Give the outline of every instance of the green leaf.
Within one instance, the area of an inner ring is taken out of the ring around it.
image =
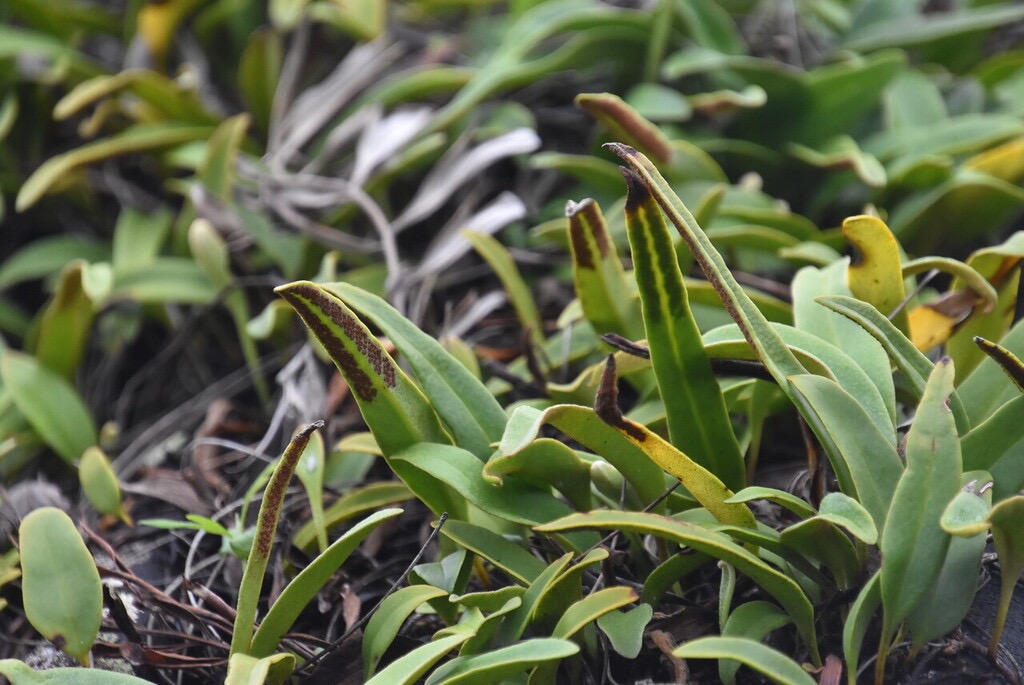
[[[526,591],[521,597],[522,604],[510,614],[500,627],[495,638],[495,643],[501,645],[507,645],[521,640],[524,632],[545,595],[551,592],[557,581],[571,563],[573,555],[570,551],[549,564],[530,584]]]
[[[761,642],[773,631],[790,623],[790,618],[773,604],[759,599],[741,605],[731,612],[722,630],[722,637],[732,637],[743,638]],[[727,685],[735,684],[735,675],[741,663],[736,661],[722,659],[719,664],[719,677]]]
[[[225,685],[279,685],[287,680],[294,670],[296,663],[296,657],[292,654],[281,653],[258,658],[243,654],[233,654],[229,659]]]
[[[665,490],[665,479],[661,468],[618,431],[600,419],[592,408],[572,405],[557,405],[542,412],[532,407],[522,406],[515,408],[499,445],[499,451],[506,456],[516,456],[536,440],[543,426],[550,424],[605,459],[620,472],[637,492],[644,507],[655,502]],[[656,510],[664,510],[664,504],[660,504]]]
[[[882,602],[880,586],[880,574],[876,573],[865,583],[856,599],[851,606],[843,630],[843,650],[847,665],[847,679],[848,685],[856,685],[862,643],[876,611]]]
[[[538,532],[558,532],[590,528],[609,529],[645,534],[674,541],[731,564],[778,600],[792,617],[797,628],[811,652],[816,663],[820,661],[817,652],[817,641],[811,604],[798,585],[789,577],[766,563],[724,535],[694,524],[641,512],[599,511],[586,514],[575,514],[535,528]]]
[[[511,478],[505,480],[501,487],[494,486],[482,477],[480,461],[469,451],[450,445],[424,443],[415,444],[397,452],[392,457],[392,461],[401,463],[405,472],[410,467],[429,475],[439,482],[445,483],[468,502],[489,514],[518,524],[533,525],[553,520],[571,511],[567,505],[546,490],[533,487]]]
[[[625,605],[637,600],[638,596],[632,588],[621,586],[599,590],[576,602],[563,613],[552,632],[552,637],[563,639],[571,638],[588,625],[596,621]],[[635,632],[642,636],[643,628]],[[647,607],[650,612],[650,605],[642,605]]]
[[[729,488],[738,489],[744,485],[745,468],[721,391],[705,352],[700,333],[691,311],[672,240],[657,205],[646,187],[632,174],[627,174],[626,224],[641,301],[645,330],[655,376],[667,414],[670,440],[674,446],[712,473]]]
[[[612,611],[601,616],[597,621],[598,625],[608,638],[616,653],[628,659],[635,659],[639,654],[643,645],[645,630],[653,615],[653,607],[649,604],[644,603],[628,611]]]
[[[386,481],[371,484],[349,491],[327,507],[324,513],[324,527],[328,530],[351,518],[385,507],[397,504],[414,498],[413,494],[403,482]],[[316,523],[311,520],[298,529],[292,538],[292,544],[301,549],[306,549],[314,542],[316,535]]]
[[[128,299],[144,304],[160,304],[173,303],[207,305],[215,302],[219,289],[213,285],[199,265],[192,258],[166,257],[158,257],[151,263],[141,267],[117,269],[111,296]]]
[[[849,394],[856,397],[864,413],[876,429],[891,445],[895,446],[896,440],[894,421],[894,397],[884,398],[879,387],[886,387],[885,383],[875,383],[865,370],[845,351],[846,343],[833,344],[812,332],[771,322],[770,327],[797,357],[807,370],[822,377],[833,379]],[[740,334],[738,326],[731,324],[708,331],[703,338],[710,357],[715,358],[753,359],[753,351]],[[791,399],[796,399],[795,391],[791,391]],[[823,443],[828,443],[827,438],[822,438]]]
[[[993,507],[987,519],[991,526],[993,543],[1000,561],[1001,571],[999,602],[989,645],[989,655],[995,657],[1018,581],[1024,573],[1024,496],[1016,495],[1000,502]]]
[[[284,589],[272,605],[253,636],[249,654],[258,657],[268,656],[277,648],[282,637],[313,598],[333,576],[341,565],[364,539],[384,522],[401,514],[403,509],[392,508],[379,511],[361,521],[334,542],[299,573]]]
[[[543,345],[543,324],[529,287],[524,280],[508,250],[491,235],[475,231],[465,230],[461,234],[487,263],[501,282],[505,289],[522,326],[530,333],[532,339],[539,345]]]
[[[474,685],[488,683],[500,683],[511,677],[542,663],[561,660],[580,652],[580,647],[571,641],[552,638],[536,638],[523,641],[513,645],[482,654],[470,656],[461,656],[439,667],[426,681],[427,685]]]
[[[250,34],[246,45],[239,60],[237,81],[240,94],[252,115],[258,128],[263,131],[268,131],[274,93],[276,90],[283,62],[283,41],[280,33],[270,28],[260,28]]]
[[[65,379],[44,367],[34,358],[10,349],[0,349],[0,378],[18,410],[41,439],[66,461],[70,463],[78,460],[86,448],[98,443],[98,435],[91,416],[81,397]]]
[[[615,333],[631,339],[642,337],[643,328],[636,311],[635,303],[623,268],[599,205],[594,200],[585,199],[578,203],[570,202],[567,206],[569,244],[572,257],[572,269],[573,281],[585,318],[591,323],[598,334]]]
[[[38,632],[84,665],[89,663],[90,650],[98,634],[102,613],[102,589],[99,574],[93,559],[71,519],[62,511],[53,507],[42,507],[31,512],[23,519],[19,528],[19,540],[22,575],[22,593],[26,617]]]
[[[421,470],[405,471],[391,458],[395,453],[415,443],[450,443],[450,438],[428,400],[421,391],[396,364],[369,330],[341,300],[320,286],[305,280],[279,287],[275,291],[293,307],[328,353],[352,390],[362,415],[389,463],[403,481],[437,514],[447,511],[454,517],[460,518],[465,505],[457,500],[443,483],[424,475]]]
[[[673,656],[688,659],[729,659],[737,661],[763,674],[773,681],[787,685],[816,685],[815,680],[798,664],[784,654],[776,650],[751,639],[736,637],[704,637],[687,643],[673,650]]]
[[[879,545],[884,560],[879,573],[884,611],[882,649],[886,649],[899,624],[906,618],[938,575],[951,538],[941,529],[940,520],[943,511],[959,490],[962,465],[960,448],[953,416],[947,403],[953,390],[954,368],[948,357],[937,364],[929,380],[906,441],[906,469],[896,486],[887,520],[890,524],[883,529]]]
[[[815,299],[821,304],[849,318],[861,326],[881,344],[890,358],[907,380],[912,399],[919,400],[923,397],[926,381],[934,367],[931,361],[926,357],[883,315],[871,305],[851,297],[839,296],[823,296]],[[965,434],[971,425],[965,409],[968,405],[954,392],[950,399],[950,405],[954,415],[959,434]]]
[[[432,337],[423,332],[389,305],[386,301],[364,290],[346,283],[332,283],[324,286],[325,290],[337,296],[368,319],[383,332],[412,367],[431,404],[450,429],[457,444],[485,460],[493,450],[491,444],[500,439],[508,417],[494,397],[478,379]]]
[[[235,182],[237,158],[251,120],[249,114],[243,113],[225,120],[217,127],[209,137],[203,159],[196,171],[196,177],[213,195],[226,203],[230,203]]]
[[[26,245],[5,259],[0,268],[0,291],[27,280],[52,276],[60,272],[69,262],[79,259],[89,262],[105,260],[109,255],[109,249],[101,243],[78,236],[68,235],[59,235],[36,240]]]
[[[981,423],[961,438],[962,455],[965,471],[982,470],[991,472],[993,481],[993,498],[998,501],[1017,493],[1024,485],[1024,434],[1021,430],[1020,418],[1024,409],[1024,396],[1020,396],[1007,402]]]
[[[828,435],[828,453],[842,490],[848,495],[857,499],[870,514],[879,531],[884,528],[896,483],[903,472],[903,465],[894,445],[876,429],[856,398],[835,383],[825,378],[808,375],[791,379],[794,391],[803,401],[802,414],[818,435]]]
[[[540,438],[533,441],[513,456],[495,456],[484,465],[483,478],[502,486],[504,476],[512,474],[537,487],[553,487],[563,494],[575,510],[585,511],[592,508],[591,487],[591,465],[563,442],[549,438]]]
[[[589,113],[607,129],[613,138],[620,139],[650,155],[663,164],[669,163],[673,155],[672,144],[661,130],[641,115],[637,111],[618,96],[611,93],[583,93],[576,96],[575,104]]]
[[[134,676],[110,671],[88,668],[56,668],[36,671],[21,661],[14,659],[2,659],[0,663],[0,674],[6,677],[12,685],[152,685],[151,682]]]
[[[324,515],[323,502],[325,458],[325,448],[322,435],[314,432],[298,462],[295,472],[303,486],[308,499],[311,515],[311,520],[318,544],[318,548],[321,553],[327,548],[327,528]]]
[[[760,499],[766,499],[785,508],[799,517],[804,519],[815,515],[814,508],[801,498],[788,492],[763,486],[750,486],[738,492],[725,501],[730,502],[748,502]]]
[[[944,510],[940,522],[942,530],[953,535],[938,577],[929,587],[923,598],[906,620],[915,646],[921,646],[954,630],[964,619],[973,603],[987,541],[987,526],[985,520],[991,506],[992,490],[988,489],[978,495],[979,481],[991,482],[988,473],[976,472],[963,474],[963,488]],[[979,523],[973,536],[964,535],[971,526],[966,519],[972,518]],[[965,506],[958,512],[955,506],[958,502]]]
[[[887,47],[902,47],[918,45],[954,36],[1000,27],[1024,17],[1024,7],[1011,5],[967,8],[949,12],[913,14],[904,18],[871,24],[845,37],[842,47],[862,54]]]
[[[116,474],[104,452],[98,446],[90,446],[84,450],[79,465],[79,479],[84,493],[89,501],[98,512],[118,517],[127,524],[131,525],[131,519],[124,507],[122,500],[120,484]]]
[[[428,601],[449,595],[446,590],[427,585],[413,585],[398,590],[383,600],[370,619],[365,629],[362,644],[362,654],[365,676],[368,680],[374,674],[380,661],[406,620],[415,610]]]
[[[304,451],[311,434],[324,425],[322,420],[303,427],[294,435],[274,468],[262,498],[256,524],[256,536],[246,560],[240,585],[230,652],[234,654],[252,654],[254,625],[264,577],[276,531],[286,491],[299,459]]]
[[[438,661],[446,654],[471,638],[473,633],[465,632],[441,638],[435,641],[420,646],[391,663],[372,678],[365,685],[411,685],[416,682]]]
[[[819,517],[845,529],[852,535],[868,545],[876,544],[878,537],[878,532],[866,508],[858,501],[841,493],[833,492],[825,496],[820,505],[818,515]]]
[[[460,546],[487,560],[508,574],[518,582],[529,585],[546,569],[546,565],[522,546],[487,528],[469,523],[449,519],[441,529],[441,534],[452,540]]]
[[[765,317],[735,279],[721,256],[668,183],[646,157],[629,147],[616,142],[606,145],[627,163],[646,186],[667,216],[680,233],[698,265],[715,288],[727,310],[755,351],[759,359],[786,394],[792,396],[787,378],[807,373],[804,368],[770,325]]]
[[[16,211],[23,212],[32,206],[61,179],[67,176],[80,167],[114,157],[128,154],[158,150],[208,138],[213,130],[207,126],[196,126],[178,123],[161,123],[157,124],[139,124],[121,133],[50,158],[34,172],[21,186],[16,201]]]
[[[85,261],[76,261],[67,265],[62,271],[54,294],[41,313],[36,334],[35,356],[42,365],[69,380],[73,378],[86,347],[95,315],[95,306],[84,285]]]

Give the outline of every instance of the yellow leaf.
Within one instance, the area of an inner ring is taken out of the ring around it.
[[[848,218],[843,222],[842,233],[857,250],[859,259],[848,268],[848,283],[851,291],[855,297],[871,304],[883,314],[889,316],[901,306],[906,297],[902,274],[899,244],[885,223],[877,217],[862,215]],[[897,328],[907,334],[909,325],[906,312],[901,309],[892,319]]]

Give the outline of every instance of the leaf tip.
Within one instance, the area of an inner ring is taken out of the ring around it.
[[[619,170],[626,182],[627,188],[627,198],[625,208],[627,212],[635,211],[637,208],[648,200],[650,196],[650,192],[638,175],[630,169],[620,165]]]
[[[622,159],[625,159],[639,155],[636,149],[626,144],[617,142],[607,142],[601,146],[611,151]]]

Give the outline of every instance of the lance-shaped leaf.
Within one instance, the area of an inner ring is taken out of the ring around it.
[[[645,118],[618,96],[610,93],[584,93],[576,96],[575,103],[603,124],[614,137],[624,140],[654,157],[662,164],[670,163],[672,156],[672,143],[659,128]]]
[[[671,442],[731,488],[740,489],[744,483],[744,465],[722,394],[704,347],[698,327],[691,311],[673,243],[661,213],[651,194],[635,174],[627,171],[624,175],[627,182],[626,224],[641,301],[645,329],[652,365],[666,413]]]
[[[929,379],[906,441],[906,468],[896,487],[880,542],[883,561],[880,571],[881,592],[884,609],[880,657],[887,653],[891,639],[899,625],[917,605],[929,586],[938,577],[951,537],[939,526],[943,510],[959,491],[962,469],[961,452],[953,415],[948,405],[955,373],[952,362],[947,358],[937,364]]]
[[[728,562],[774,597],[787,611],[810,650],[815,663],[820,663],[811,604],[797,583],[779,570],[771,566],[725,535],[698,525],[649,513],[603,510],[586,514],[574,514],[548,524],[536,527],[539,532],[559,532],[591,528],[616,530],[651,535],[676,542]]]
[[[324,285],[326,291],[337,296],[368,319],[384,333],[409,363],[430,400],[431,404],[450,429],[457,444],[484,459],[492,453],[490,445],[500,439],[508,417],[494,397],[477,378],[436,340],[422,331],[382,299],[354,285],[341,282]]]
[[[850,289],[855,297],[871,304],[886,316],[892,316],[894,324],[901,332],[908,333],[909,327],[906,310],[901,306],[906,296],[904,287],[899,245],[892,233],[881,219],[871,216],[856,216],[845,219],[842,225],[842,233],[858,252],[858,258],[848,269],[848,281]]]
[[[80,167],[113,157],[140,152],[149,152],[208,138],[212,131],[211,127],[160,123],[156,124],[139,124],[118,135],[98,141],[50,158],[34,172],[20,188],[16,202],[16,211],[24,211],[33,205],[61,179]]]
[[[543,324],[531,291],[507,249],[493,237],[484,233],[469,230],[461,232],[463,236],[494,271],[504,287],[523,327],[530,332],[531,340],[539,347],[543,345],[544,339],[542,332]]]
[[[428,400],[391,358],[369,330],[339,298],[318,285],[307,281],[299,281],[275,289],[296,311],[328,353],[350,386],[364,419],[386,457],[416,442],[451,443],[449,438]]]
[[[973,341],[982,351],[996,362],[1010,378],[1020,391],[1024,392],[1024,363],[1014,353],[998,344],[976,336]]]
[[[386,521],[402,513],[401,509],[393,508],[376,512],[359,523],[333,543],[300,572],[284,589],[270,608],[253,637],[249,653],[256,657],[266,657],[273,653],[282,637],[313,598],[331,578],[340,566],[366,537]]]
[[[263,496],[257,518],[255,538],[246,561],[239,589],[238,602],[230,650],[231,654],[250,654],[258,603],[260,597],[263,580],[283,503],[285,494],[297,464],[313,432],[323,426],[323,420],[307,425],[297,432],[288,445],[273,471]]]
[[[745,504],[726,502],[735,493],[716,475],[646,427],[625,417],[618,406],[614,356],[609,355],[595,404],[595,412],[599,418],[620,433],[626,440],[669,474],[678,478],[684,487],[720,522],[750,528],[756,528],[754,516]],[[739,478],[742,483],[742,464]]]
[[[568,220],[569,243],[573,261],[572,272],[575,289],[585,316],[599,334],[614,333],[633,339],[643,336],[633,297],[621,262],[615,250],[603,215],[597,202],[588,198],[578,203],[569,202],[566,209]]]
[[[768,321],[732,275],[720,254],[697,223],[693,216],[655,167],[645,156],[629,146],[618,143],[608,143],[607,147],[625,161],[658,203],[664,213],[680,233],[698,265],[717,292],[727,310],[770,373],[787,395],[791,395],[787,378],[807,372],[776,332],[769,326]]]

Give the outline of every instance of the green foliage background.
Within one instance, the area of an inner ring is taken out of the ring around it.
[[[1018,2],[869,0],[446,1],[322,0],[169,0],[163,3],[9,0],[0,7],[0,498],[17,544],[0,563],[0,620],[58,643],[84,665],[101,652],[95,562],[76,548],[59,572],[91,579],[79,603],[48,596],[50,556],[77,535],[72,519],[46,507],[14,534],[40,482],[51,480],[72,517],[105,527],[86,541],[108,554],[141,539],[172,545],[174,576],[191,573],[231,616],[172,613],[162,601],[195,603],[173,580],[158,589],[126,565],[116,577],[186,645],[175,664],[198,682],[303,682],[343,654],[361,654],[357,676],[377,682],[574,682],[669,677],[671,667],[717,659],[717,678],[810,682],[805,666],[839,660],[850,683],[875,649],[874,682],[903,678],[969,611],[988,539],[1001,559],[1002,584],[988,652],[998,668],[1000,633],[1024,560],[1020,559],[1024,329],[1017,325],[1024,196],[1024,8]],[[340,568],[364,589],[341,634],[311,607],[341,605],[328,591]],[[150,679],[168,663],[167,640],[103,623],[144,651],[135,675]],[[186,465],[194,478],[174,497],[154,495],[152,468]],[[360,543],[389,535],[403,543],[380,557],[410,569],[381,571]],[[705,613],[692,636],[668,628],[680,604]],[[14,682],[41,682],[9,649],[0,671]],[[233,472],[214,461],[227,453],[245,461]],[[428,545],[416,531],[428,519],[436,527]],[[786,484],[770,476],[780,468],[800,477]],[[285,452],[268,466],[251,457]],[[197,554],[217,570],[198,573]],[[327,386],[328,360],[341,374]],[[656,646],[667,633],[679,648]]]

